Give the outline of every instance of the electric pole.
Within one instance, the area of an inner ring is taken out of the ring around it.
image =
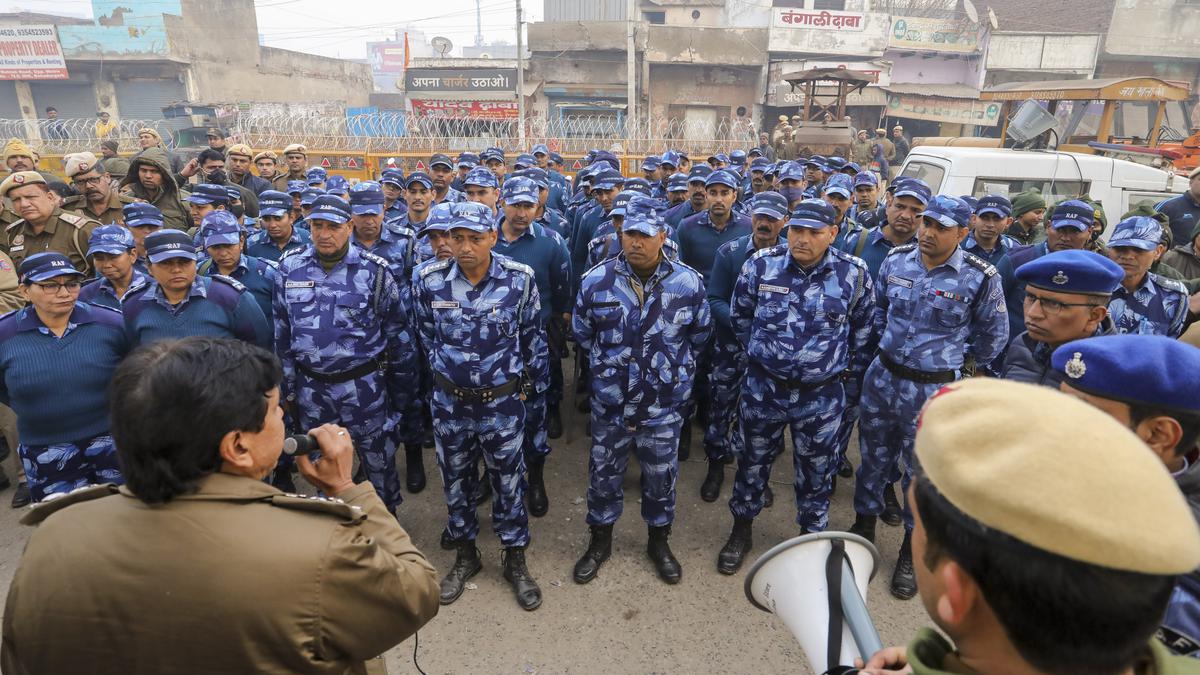
[[[628,136],[632,136],[637,124],[637,103],[636,70],[635,19],[637,8],[637,0],[627,0],[626,12],[627,34],[627,120],[626,127]]]
[[[516,36],[517,58],[517,91],[518,113],[518,140],[522,152],[526,151],[525,110],[524,87],[524,47],[522,5],[521,0],[516,0]]]

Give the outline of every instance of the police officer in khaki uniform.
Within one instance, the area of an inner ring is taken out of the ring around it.
[[[345,428],[328,423],[308,432],[322,454],[314,461],[304,452],[296,457],[303,476],[332,499],[286,495],[262,480],[276,466],[284,440],[283,412],[279,405],[280,364],[269,352],[234,339],[194,338],[161,342],[128,356],[112,377],[113,436],[117,441],[127,485],[86,488],[45,503],[27,514],[23,522],[36,525],[9,590],[4,615],[0,665],[6,673],[356,673],[432,619],[438,610],[436,573],[367,482],[355,485],[351,478],[354,449]]]
[[[103,224],[124,224],[123,206],[137,201],[133,197],[118,192],[112,177],[103,167],[92,152],[82,152],[65,156],[65,173],[78,195],[65,200],[62,207],[65,211],[72,211]]]
[[[90,277],[93,267],[86,256],[90,234],[101,223],[81,215],[65,212],[56,204],[44,178],[36,172],[24,171],[12,174],[0,184],[0,196],[11,201],[13,209],[21,218],[6,227],[4,242],[0,246],[18,267],[26,256],[45,251],[55,251],[66,255],[77,269]]]
[[[308,168],[307,150],[305,146],[297,143],[288,145],[284,150],[283,155],[286,171],[280,172],[273,180],[273,189],[286,193],[288,181],[298,180],[307,182],[307,172]]]

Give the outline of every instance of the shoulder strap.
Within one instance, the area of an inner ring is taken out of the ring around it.
[[[855,247],[854,253],[855,257],[861,258],[869,232],[870,231],[865,228],[859,230],[859,235]]]
[[[213,258],[207,258],[199,267],[197,272],[201,275],[206,275],[208,271],[211,267],[213,262]]]
[[[377,320],[379,316],[378,310],[381,296],[384,284],[384,275],[389,272],[386,266],[381,265],[377,265],[377,270],[373,293],[372,306],[373,313]]]
[[[231,312],[235,309],[242,294],[241,290],[232,284],[223,277],[216,275],[208,278],[212,280],[207,290],[207,298],[218,304],[227,311]]]

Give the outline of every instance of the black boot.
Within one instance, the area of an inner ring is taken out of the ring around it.
[[[890,526],[896,526],[901,524],[902,520],[902,508],[896,495],[894,483],[890,483],[885,487],[884,494],[884,509],[880,517],[881,521]]]
[[[563,429],[559,405],[553,405],[547,407],[547,415],[546,424],[547,434],[549,439],[557,439],[561,437],[563,433]]]
[[[735,518],[732,530],[727,541],[719,553],[717,563],[717,569],[721,574],[730,575],[735,573],[740,569],[746,555],[752,548],[752,519]]]
[[[482,567],[479,552],[473,539],[456,542],[457,553],[454,565],[440,583],[440,604],[445,605],[453,603],[463,594],[466,582],[480,571]]]
[[[22,481],[18,483],[11,501],[12,508],[20,508],[29,505],[32,500],[31,493],[27,483]]]
[[[772,490],[769,484],[766,484],[764,488],[763,498],[764,504],[764,508],[772,508],[774,501],[774,495]]]
[[[591,539],[587,550],[574,566],[573,578],[576,583],[585,584],[594,579],[603,563],[610,557],[611,551],[613,524],[605,525],[591,526]]]
[[[849,478],[853,476],[854,468],[853,466],[847,458],[843,457],[841,460],[837,471],[837,475],[843,478]]]
[[[677,584],[681,579],[681,568],[669,546],[670,525],[659,527],[649,527],[649,533],[647,549],[647,554],[654,565],[659,576],[663,581],[669,584]]]
[[[719,461],[710,460],[708,462],[707,472],[700,489],[700,495],[703,500],[707,502],[714,502],[719,497],[724,475],[724,464]]]
[[[894,597],[904,600],[911,599],[917,592],[917,585],[913,565],[911,542],[912,530],[906,530],[891,583],[891,592]]]
[[[406,486],[409,492],[413,494],[420,493],[426,486],[426,476],[424,471],[422,449],[420,444],[405,444],[406,466]]]
[[[440,541],[440,547],[444,550],[455,550],[455,541],[452,539],[448,530],[444,528],[441,534]]]
[[[862,537],[873,544],[875,540],[876,521],[877,517],[870,515],[856,514],[856,518],[854,523],[849,530],[850,534],[855,534]]]
[[[504,571],[504,577],[512,584],[518,603],[524,610],[531,611],[536,609],[541,605],[542,595],[539,587],[528,571],[526,564],[524,547],[509,547],[504,549],[503,559]]]
[[[535,517],[541,517],[547,514],[549,504],[543,477],[544,465],[544,460],[531,460],[527,468],[528,487],[526,493],[528,500],[529,513]]]
[[[492,496],[492,486],[486,468],[485,468],[475,495],[475,504],[476,508],[482,505],[488,504]]]
[[[692,434],[691,427],[691,417],[689,416],[684,418],[681,428],[678,449],[678,460],[681,462],[687,461],[690,457],[691,443]]]

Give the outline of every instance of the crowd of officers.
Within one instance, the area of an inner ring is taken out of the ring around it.
[[[107,423],[106,383],[124,354],[144,343],[196,335],[238,338],[273,350],[284,367],[281,398],[289,423],[298,432],[336,421],[352,434],[361,472],[393,513],[404,499],[394,456],[404,447],[406,491],[417,494],[426,484],[421,447],[435,446],[448,514],[441,544],[457,557],[441,584],[441,603],[454,602],[481,567],[476,508],[490,499],[495,533],[504,546],[504,573],[523,609],[538,608],[542,594],[525,560],[531,516],[544,516],[550,507],[543,475],[552,440],[563,435],[564,364],[575,372],[574,406],[590,414],[587,507],[590,542],[573,570],[576,583],[592,581],[611,554],[613,528],[623,509],[622,479],[631,453],[641,466],[641,515],[648,528],[646,552],[664,583],[679,583],[683,571],[670,549],[679,462],[690,457],[692,424],[701,426],[707,471],[698,493],[709,503],[719,498],[726,464],[736,464],[729,505],[734,524],[715,561],[721,574],[737,573],[752,547],[752,520],[773,502],[769,474],[791,431],[798,532],[824,531],[836,478],[854,479],[855,533],[874,541],[877,521],[906,528],[890,585],[897,598],[915,595],[912,506],[894,492],[912,481],[918,413],[939,388],[966,377],[1004,378],[1056,387],[1087,369],[1055,349],[1077,340],[1124,333],[1178,339],[1198,316],[1200,284],[1160,260],[1172,242],[1169,218],[1145,205],[1110,224],[1100,204],[1083,197],[1047,205],[1040,194],[941,196],[916,177],[890,180],[839,156],[770,161],[760,147],[694,161],[676,150],[645,158],[639,176],[625,176],[612,152],[591,151],[573,177],[545,144],[510,160],[501,149],[430,157],[427,172],[385,169],[377,180],[354,183],[308,164],[304,145],[260,153],[210,132],[210,147],[186,163],[170,154],[152,130],[143,130],[143,150],[130,159],[80,152],[64,158],[68,187],[34,169],[32,150],[15,139],[6,146],[0,265],[0,296],[13,311],[0,319],[0,399],[15,411],[26,488],[34,502],[96,482],[121,482]],[[1195,401],[1174,411],[1194,422],[1176,443],[1183,457],[1196,446]],[[291,458],[284,456],[270,481],[294,492]],[[856,477],[846,452],[857,424],[861,461]],[[1200,225],[1180,247],[1200,252]]]

